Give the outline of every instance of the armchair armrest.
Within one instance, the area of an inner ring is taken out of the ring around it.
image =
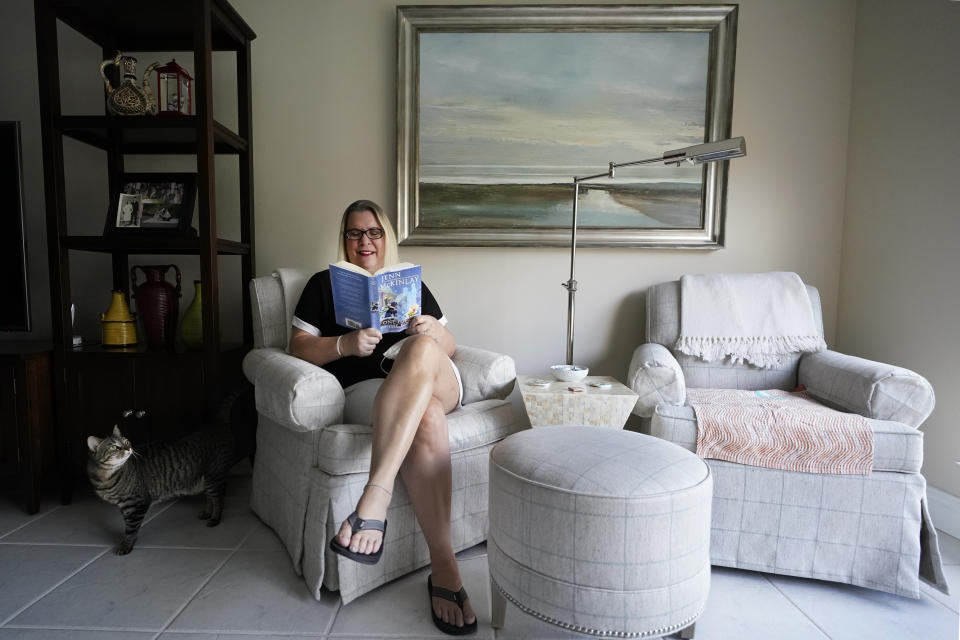
[[[929,416],[935,406],[935,396],[932,386],[925,378],[910,370],[832,351],[828,350],[810,354],[804,354],[799,363],[798,381],[812,395],[826,404],[870,418],[900,422],[916,428]]]
[[[684,405],[686,392],[684,375],[679,363],[670,351],[662,345],[654,343],[641,344],[635,351],[629,365],[627,386],[640,396],[632,412],[641,417],[651,417],[657,405]]]
[[[486,399],[505,399],[513,390],[516,379],[515,361],[510,357],[502,354],[473,347],[458,345],[452,358],[460,372],[464,392],[463,405]]]
[[[250,351],[243,360],[243,369],[246,376],[255,386],[255,403],[258,412],[294,431],[307,432],[316,430],[341,421],[345,399],[344,391],[335,377],[323,369],[286,353],[279,348],[257,348]]]

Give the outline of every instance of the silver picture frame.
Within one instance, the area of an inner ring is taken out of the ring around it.
[[[562,223],[558,217],[546,227],[533,225],[523,216],[488,226],[483,223],[460,224],[453,213],[439,226],[423,215],[421,150],[421,68],[422,42],[441,34],[531,34],[576,33],[585,34],[664,33],[701,34],[707,50],[700,57],[706,59],[706,68],[698,71],[703,80],[702,139],[688,140],[679,146],[730,138],[738,5],[685,5],[579,6],[575,5],[487,6],[397,6],[398,71],[397,82],[397,228],[400,244],[420,246],[570,246],[570,222]],[[697,166],[701,173],[699,189],[699,221],[678,226],[591,226],[588,219],[577,226],[579,247],[684,248],[715,249],[723,246],[727,183],[727,161]],[[606,171],[606,162],[626,162],[642,158],[611,157],[582,176]],[[545,62],[542,69],[544,77],[554,74],[561,78],[566,69]],[[559,209],[559,178],[551,195],[554,209]],[[572,205],[574,173],[564,179],[569,186],[569,209]]]

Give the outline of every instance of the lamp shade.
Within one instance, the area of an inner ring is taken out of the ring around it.
[[[663,161],[667,164],[678,164],[684,161],[695,164],[699,164],[742,157],[746,155],[745,139],[740,137],[725,140],[705,143],[663,153]]]

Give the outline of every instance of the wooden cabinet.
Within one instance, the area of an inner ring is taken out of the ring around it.
[[[35,10],[53,335],[53,361],[59,448],[65,468],[64,500],[69,500],[73,479],[82,467],[85,436],[105,433],[128,410],[146,412],[141,420],[127,425],[141,438],[167,437],[212,416],[227,379],[238,376],[239,370],[224,370],[224,362],[239,363],[235,355],[253,344],[248,283],[254,273],[253,157],[251,115],[251,42],[256,35],[226,0],[35,0]],[[143,348],[117,352],[94,345],[73,349],[70,313],[71,280],[85,276],[70,268],[71,252],[109,253],[113,282],[102,282],[102,289],[129,292],[129,257],[139,255],[198,255],[203,286],[203,350],[195,353],[150,352]],[[118,193],[127,155],[193,155],[197,161],[197,234],[193,236],[113,236],[69,235],[67,216],[78,208],[67,201],[66,176],[77,168],[64,161],[64,138],[69,138],[105,151],[104,169],[110,194]],[[137,116],[63,114],[61,90],[71,86],[60,79],[59,22],[101,47],[103,59],[112,59],[118,51],[135,55],[139,51],[193,54],[195,115]],[[236,60],[237,130],[213,119],[213,52],[233,52]],[[217,212],[215,192],[215,161],[221,155],[237,156],[239,197],[237,210]],[[225,345],[221,339],[219,300],[221,287],[230,288],[242,301],[242,344]],[[218,265],[219,256],[236,256],[240,261],[240,281],[223,282]],[[238,216],[240,240],[218,237],[217,216]]]
[[[119,426],[124,435],[135,444],[173,437],[202,426],[204,421],[204,405],[202,395],[196,391],[203,388],[204,380],[202,358],[197,354],[151,354],[142,351],[138,357],[122,357],[108,353],[85,353],[76,355],[72,368],[72,385],[70,391],[70,406],[77,414],[75,421],[75,459],[83,461],[86,435],[102,437],[111,432],[114,425]]]
[[[54,470],[54,442],[51,363],[49,344],[0,343],[0,471],[0,476],[15,478],[19,485],[25,509],[31,515],[39,510],[41,481]]]

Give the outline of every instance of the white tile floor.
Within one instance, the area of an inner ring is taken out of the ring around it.
[[[415,638],[444,637],[431,623],[425,591],[427,569],[397,580],[343,607],[335,594],[326,593],[319,603],[310,596],[276,536],[247,509],[251,478],[242,468],[232,480],[223,522],[216,528],[206,528],[196,517],[202,505],[199,498],[186,499],[152,508],[133,553],[116,557],[110,549],[122,526],[118,510],[84,491],[70,505],[62,506],[49,498],[38,515],[27,516],[11,494],[0,494],[0,640],[15,638],[46,640],[195,640]],[[924,585],[922,598],[916,601],[856,587],[714,567],[709,606],[696,625],[696,637],[701,640],[864,640],[953,640],[958,638],[958,597],[944,595]],[[478,638],[542,639],[580,637],[543,623],[508,605],[506,628],[495,632],[489,625],[486,551],[483,545],[460,554],[464,580],[480,619]],[[941,533],[948,578],[960,592],[960,541]]]

